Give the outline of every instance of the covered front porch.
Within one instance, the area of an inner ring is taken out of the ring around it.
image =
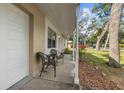
[[[34,90],[32,89],[41,90],[49,89],[55,90],[59,90],[59,89],[63,90],[70,89],[68,90],[75,89],[79,89],[78,84],[79,84],[78,79],[78,66],[73,54],[74,53],[68,54],[64,54],[64,60],[62,63],[61,58],[56,65],[56,78],[54,75],[54,71],[53,66],[49,66],[46,70],[45,68],[40,78],[40,72],[43,66],[42,61],[38,61],[36,56],[38,52],[41,52],[49,56],[51,49],[54,49],[61,52],[67,48],[67,41],[69,38],[69,36],[73,34],[73,32],[76,28],[76,9],[78,5],[79,4],[6,4],[1,6],[3,11],[2,12],[6,14],[11,13],[10,9],[15,11],[12,11],[12,15],[7,18],[13,19],[8,21],[11,21],[7,23],[12,23],[16,25],[16,20],[18,23],[19,28],[18,26],[15,30],[15,26],[8,24],[3,24],[1,21],[1,25],[11,27],[11,31],[13,32],[11,36],[13,37],[18,30],[23,32],[23,35],[26,39],[22,39],[24,38],[20,36],[17,42],[15,39],[19,37],[14,38],[16,42],[12,41],[10,41],[21,45],[20,41],[20,37],[23,43],[25,43],[25,47],[22,48],[26,48],[25,53],[26,51],[25,59],[20,57],[20,53],[21,55],[23,54],[21,50],[17,49],[19,47],[17,47],[10,43],[12,45],[11,47],[16,49],[17,50],[12,50],[8,53],[15,51],[19,57],[20,58],[16,59],[16,54],[12,56],[14,60],[9,60],[11,63],[8,64],[11,64],[15,60],[15,64],[18,66],[18,60],[20,63],[19,67],[20,65],[21,70],[18,69],[18,67],[16,69],[11,67],[12,66],[8,67],[13,70],[10,72],[13,77],[10,80],[7,76],[6,82],[5,80],[3,80],[5,77],[2,71],[2,69],[0,73],[2,73],[2,80],[0,79],[1,80],[0,89],[17,90]],[[24,65],[26,64],[25,68],[21,65],[23,60],[24,61]],[[7,68],[6,73],[7,71],[6,75],[8,75],[9,70]],[[3,20],[7,20],[6,19],[2,14]],[[12,17],[14,16],[18,17],[15,19]],[[22,17],[23,20],[17,20]],[[20,77],[16,79],[18,80],[15,80],[16,76]],[[17,34],[22,35],[21,32]],[[3,82],[5,85],[4,87],[2,84]],[[19,73],[22,72],[23,76]],[[10,57],[11,59],[11,55],[7,55]],[[22,15],[20,14],[19,14],[21,11]],[[16,71],[16,73],[12,72]],[[14,80],[11,82],[9,81]],[[8,28],[7,31],[9,31]],[[5,68],[7,67],[2,67]]]

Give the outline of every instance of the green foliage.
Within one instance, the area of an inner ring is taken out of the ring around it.
[[[92,10],[92,12],[97,14],[98,16],[98,17],[102,18],[108,16],[110,16],[111,8],[112,4],[110,3],[97,3],[99,4],[95,4]]]
[[[83,54],[82,49],[79,49],[79,58],[82,58]]]
[[[91,23],[88,28],[88,30],[94,31],[96,33],[91,33],[90,39],[89,37],[88,40],[90,43],[91,44],[98,42],[97,41],[97,36],[100,36],[104,28],[109,20],[110,16],[111,8],[112,4],[108,3],[99,3],[95,4],[92,10],[92,13],[96,14],[95,15],[93,19],[92,17]],[[104,43],[107,37],[107,32],[102,39],[101,42]]]
[[[94,47],[95,47],[94,44],[96,44],[97,40],[97,34],[92,34],[90,37],[89,36],[87,41],[89,46]]]
[[[120,44],[120,48],[124,48],[124,44]]]
[[[91,12],[95,14],[94,18],[93,18],[90,26],[89,27],[92,31],[93,29],[97,31],[99,32],[97,32],[99,36],[103,30],[103,29],[108,21],[110,16],[111,8],[112,4],[106,3],[108,4],[104,3],[97,3],[99,4],[95,4],[92,10],[93,11]]]
[[[73,37],[72,34],[69,38],[69,40],[73,41]]]
[[[124,39],[124,32],[121,31],[120,34],[120,38],[123,39]]]
[[[101,28],[99,28],[96,33],[97,37],[98,36],[102,33],[103,29]]]
[[[123,30],[120,26],[120,37],[119,35],[120,39],[119,37],[120,44],[124,44],[124,30],[123,32],[124,28]]]
[[[100,34],[108,21],[109,20],[111,8],[112,4],[98,3],[99,4],[95,4],[92,10],[92,14],[93,12],[95,14],[94,18],[93,18],[90,26],[89,27],[92,31],[93,29],[98,31],[98,36]]]
[[[71,49],[67,48],[65,48],[64,51],[65,54],[72,54],[73,51]]]
[[[94,45],[92,44],[96,43],[97,39],[97,36],[99,36],[103,30],[106,25],[106,24],[109,20],[110,19],[110,15],[111,11],[112,3],[99,3],[95,4],[92,10],[92,13],[96,15],[92,17],[94,18],[91,18],[90,20],[91,22],[86,29],[83,30],[87,32],[85,33],[89,33],[87,35],[87,41],[89,45]],[[124,18],[120,18],[122,19],[120,25],[120,43],[124,43],[124,39],[123,41],[124,37]],[[80,26],[78,27],[82,28],[85,28],[85,26],[87,23],[89,19],[87,16],[86,18],[82,19],[79,24]],[[107,36],[107,32],[102,39],[102,44],[105,43]],[[82,42],[84,42],[84,40],[82,38],[78,39]]]
[[[85,49],[79,49],[79,58],[82,59],[83,57],[84,55],[85,57]]]
[[[124,39],[121,39],[121,42],[119,43],[124,44]]]
[[[79,33],[79,39],[78,37],[79,42],[78,40],[79,44],[84,44],[84,38],[88,37],[82,33]]]
[[[96,43],[97,39],[97,34],[92,34],[88,40],[93,43]]]

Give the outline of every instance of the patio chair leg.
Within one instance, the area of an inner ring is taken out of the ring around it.
[[[56,65],[58,65],[58,58],[56,61]]]
[[[49,66],[48,64],[46,68],[48,69],[48,65]]]
[[[64,59],[62,57],[62,65],[64,63]]]
[[[54,65],[54,77],[56,77],[56,65]]]
[[[40,73],[40,78],[42,74],[42,73],[44,70],[44,65],[43,65],[41,70]]]

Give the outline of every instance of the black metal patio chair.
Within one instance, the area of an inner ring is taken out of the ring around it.
[[[51,49],[50,53],[55,55],[57,60],[56,62],[58,62],[59,59],[62,59],[62,63],[64,63],[64,52],[61,52],[55,49]]]
[[[43,70],[44,72],[45,67],[48,68],[48,66],[52,65],[54,68],[54,77],[56,77],[56,68],[55,55],[51,54],[48,55],[41,52],[38,52],[37,55],[38,60],[42,62],[42,68],[40,72],[40,77],[41,77]]]

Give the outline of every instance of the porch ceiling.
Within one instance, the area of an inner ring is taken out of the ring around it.
[[[69,37],[67,36],[70,35],[73,31],[76,25],[76,8],[77,4],[45,4],[41,3],[43,4],[37,4],[38,6],[41,10],[42,11],[43,11],[48,18],[56,27],[65,37]]]

